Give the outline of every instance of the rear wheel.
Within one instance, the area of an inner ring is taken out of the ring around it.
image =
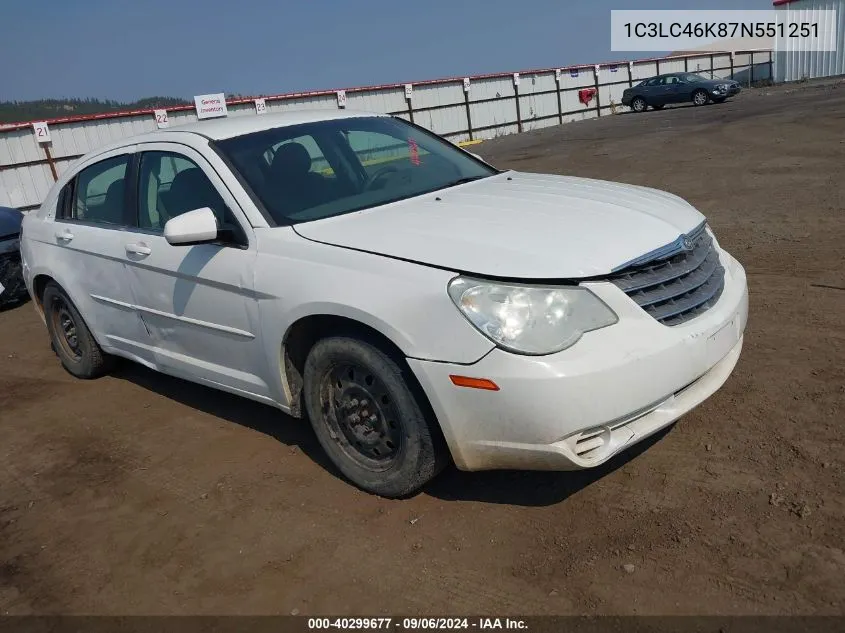
[[[54,282],[49,282],[44,290],[42,301],[49,335],[51,339],[52,347],[66,370],[77,378],[87,379],[99,377],[110,369],[113,359],[102,351],[75,306],[62,288]]]
[[[709,97],[708,93],[704,90],[696,90],[693,94],[693,103],[697,106],[701,106],[705,105],[709,101]]]
[[[637,97],[632,100],[631,107],[634,111],[640,113],[646,111],[648,105],[645,100],[641,97]]]
[[[447,463],[448,457],[435,422],[421,404],[410,387],[403,367],[375,346],[355,338],[334,337],[319,340],[310,351],[305,364],[303,390],[307,412],[320,444],[343,475],[363,490],[386,497],[403,497],[415,492],[438,474]]]

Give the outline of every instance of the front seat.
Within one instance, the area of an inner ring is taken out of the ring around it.
[[[272,162],[268,179],[268,188],[271,193],[276,207],[282,210],[285,215],[318,205],[326,200],[325,179],[317,173],[311,172],[312,159],[308,151],[301,143],[291,142],[280,146],[275,155]]]
[[[199,167],[193,167],[178,173],[174,178],[165,199],[166,212],[160,214],[161,229],[168,219],[199,208],[208,207],[212,209],[217,217],[219,223],[222,223],[225,204],[217,191]]]

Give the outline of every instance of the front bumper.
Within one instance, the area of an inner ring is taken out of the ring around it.
[[[522,356],[496,349],[471,366],[408,359],[409,363],[433,406],[457,466],[464,470],[504,469],[567,470],[593,467],[674,422],[718,390],[732,372],[741,351],[748,310],[747,281],[742,266],[722,250],[722,262],[726,270],[724,291],[717,304],[699,317],[676,327],[667,327],[654,320],[620,290],[610,283],[585,284],[619,314],[618,324],[586,334],[573,347],[556,354],[538,357]],[[486,378],[498,384],[500,391],[484,391],[453,386],[450,375]]]

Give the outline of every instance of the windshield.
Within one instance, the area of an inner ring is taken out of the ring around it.
[[[384,117],[354,117],[275,128],[218,141],[214,143],[249,186],[277,225],[288,225],[331,217],[416,196],[500,173],[446,141],[398,118]]]

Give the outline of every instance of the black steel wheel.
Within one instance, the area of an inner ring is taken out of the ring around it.
[[[440,472],[448,462],[448,454],[436,423],[406,366],[377,346],[356,338],[333,337],[319,340],[308,353],[303,378],[303,395],[308,416],[323,449],[345,477],[364,490],[386,497],[404,497],[418,490]]]
[[[54,350],[67,371],[78,378],[88,379],[100,376],[110,368],[112,358],[104,353],[96,341],[76,308],[63,289],[54,282],[49,282],[41,298],[48,330]]]
[[[374,471],[386,471],[401,455],[404,443],[398,420],[400,415],[383,382],[373,371],[354,362],[336,364],[324,375],[320,388],[320,403],[321,413],[332,431],[340,440],[339,445],[349,458]]]

